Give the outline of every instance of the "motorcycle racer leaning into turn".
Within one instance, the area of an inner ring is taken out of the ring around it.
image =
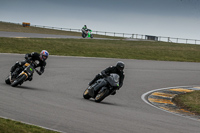
[[[124,70],[125,65],[124,62],[120,61],[118,61],[116,65],[117,66],[111,66],[102,71],[100,72],[102,73],[97,74],[94,79],[90,82],[89,81],[89,86],[90,86],[96,81],[101,78],[108,76],[112,73],[115,73],[119,75],[120,77],[119,83],[119,87],[118,90],[122,87],[125,75],[123,70]],[[115,95],[116,93],[116,91],[115,91],[110,95]]]
[[[37,72],[40,76],[44,71],[46,65],[46,61],[44,61],[48,58],[49,54],[48,51],[44,50],[42,50],[40,54],[36,52],[32,52],[30,55],[29,53],[25,55],[25,59],[27,59],[21,62],[17,61],[11,68],[10,73],[11,71],[11,77],[14,77],[19,74],[22,70],[20,69],[27,61],[28,60],[33,61],[37,61],[40,63],[34,68],[40,67],[40,71],[37,71]],[[33,80],[32,79],[32,75],[30,79],[29,77],[29,81]]]
[[[85,33],[88,29],[86,25],[85,24],[82,28],[83,31],[84,29]]]
[[[91,30],[87,28],[87,25],[84,25],[82,28],[82,33],[83,31],[86,35],[88,33],[86,32]]]

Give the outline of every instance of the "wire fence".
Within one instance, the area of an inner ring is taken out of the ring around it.
[[[138,34],[122,33],[112,32],[100,31],[96,31],[92,30],[93,34],[102,35],[104,35],[114,37],[121,37],[129,39],[133,39],[146,40],[161,41],[166,42],[176,43],[193,44],[200,45],[200,40],[194,39],[178,38],[172,37],[156,36],[148,35]],[[54,27],[46,26],[36,25],[32,25],[32,24],[29,26],[41,28],[52,29],[66,31],[78,32],[82,32],[81,29],[64,28]],[[22,25],[22,23],[13,23],[14,24]],[[7,23],[11,23],[13,22],[5,22]],[[0,22],[4,22],[2,21],[0,21]]]

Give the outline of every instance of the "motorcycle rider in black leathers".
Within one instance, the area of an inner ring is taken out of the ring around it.
[[[44,50],[42,50],[40,54],[36,52],[32,52],[30,55],[29,53],[25,55],[25,59],[27,59],[21,62],[18,62],[18,61],[12,66],[10,71],[11,73],[11,77],[15,77],[16,76],[22,71],[22,67],[27,61],[28,60],[33,61],[37,61],[40,63],[34,68],[40,67],[40,71],[38,71],[36,70],[39,75],[41,75],[44,71],[46,65],[46,61],[44,61],[48,58],[49,54],[48,51]],[[32,75],[29,79],[30,82],[32,79]]]
[[[125,66],[125,65],[122,61],[118,61],[116,65],[117,66],[111,66],[102,71],[100,72],[102,73],[97,74],[94,79],[90,82],[89,81],[89,85],[91,85],[96,81],[101,78],[108,76],[112,73],[115,73],[119,75],[120,77],[119,83],[119,87],[118,90],[122,87],[125,75],[124,76],[124,72],[123,70]],[[115,91],[110,95],[115,95],[116,93],[116,89]]]
[[[88,29],[86,25],[85,24],[82,28],[82,30],[87,31]]]
[[[82,33],[83,31],[86,35],[88,30],[89,32],[90,30],[90,28],[89,30],[85,24],[83,28],[82,26]]]

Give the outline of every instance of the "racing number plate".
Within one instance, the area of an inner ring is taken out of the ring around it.
[[[34,72],[34,69],[30,64],[26,69],[27,72],[31,74]]]

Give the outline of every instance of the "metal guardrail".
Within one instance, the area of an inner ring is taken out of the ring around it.
[[[121,33],[113,32],[97,31],[92,30],[93,33],[99,35],[104,35],[114,37],[121,37],[131,39],[137,39],[144,40],[148,40],[146,36],[147,36],[149,35],[137,34]],[[154,36],[158,38],[159,39],[155,41],[159,41],[168,42],[176,43],[193,44],[200,45],[200,40],[194,39],[177,38],[172,37],[156,36]],[[62,28],[56,27],[45,26],[37,25],[32,25],[32,24],[29,26],[41,28],[52,29],[66,31],[81,32],[81,29]],[[22,25],[22,23],[13,23],[14,24]],[[11,23],[13,22],[5,22],[7,23]],[[0,22],[4,22],[5,21],[0,21]]]

